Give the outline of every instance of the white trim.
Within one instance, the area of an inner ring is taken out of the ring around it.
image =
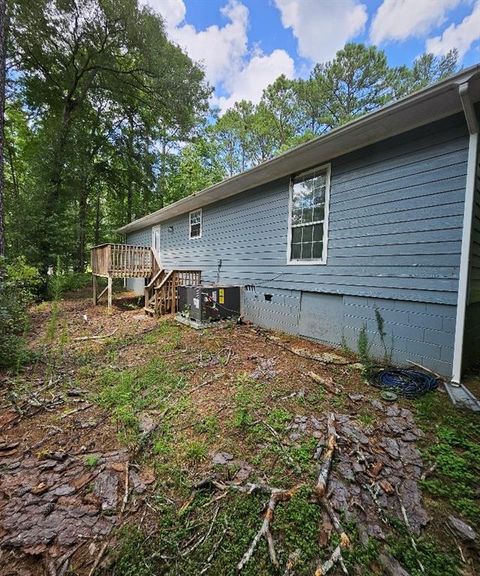
[[[313,168],[295,175],[290,178],[289,186],[288,217],[287,248],[287,265],[327,265],[328,241],[329,217],[330,185],[331,183],[331,164],[327,163]],[[292,219],[293,187],[293,183],[294,179],[302,176],[321,171],[325,171],[326,175],[325,198],[323,229],[323,255],[322,259],[301,260],[291,259]]]
[[[473,106],[468,93],[468,85],[463,84],[459,88],[459,94],[461,98],[467,124],[470,134],[469,141],[467,170],[465,194],[461,252],[458,290],[453,361],[452,382],[456,384],[460,384],[462,373],[463,347],[464,343],[465,321],[468,298],[470,269],[470,258],[472,235],[473,218],[475,202],[476,174],[478,159],[478,124]]]
[[[203,229],[203,215],[202,208],[198,208],[189,212],[188,220],[189,230],[189,238],[190,240],[194,240],[198,239],[202,237]],[[200,214],[200,234],[197,236],[192,236],[191,233],[191,216],[193,213],[197,213],[199,212]]]
[[[459,384],[462,377],[463,345],[465,332],[465,319],[467,308],[470,273],[470,253],[472,242],[473,213],[475,204],[475,192],[478,157],[478,124],[472,102],[468,93],[468,84],[462,84],[459,88],[459,94],[461,99],[470,136],[468,146],[467,178],[465,184],[465,200],[463,216],[462,247],[460,258],[460,272],[458,278],[457,315],[455,322],[455,341],[453,349],[453,364],[452,383]]]
[[[161,249],[161,226],[162,225],[158,224],[151,227],[151,245],[152,251],[157,262],[160,266],[160,261],[161,255],[160,257]],[[155,234],[158,229],[158,233],[159,243],[158,250],[156,250],[155,241]]]

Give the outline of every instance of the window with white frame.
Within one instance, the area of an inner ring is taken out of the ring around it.
[[[190,239],[196,238],[200,238],[202,234],[202,211],[203,210],[200,209],[190,212],[189,216],[190,228]]]
[[[310,262],[325,263],[326,256],[328,210],[328,201],[330,177],[330,166],[324,166],[299,175],[292,179],[290,189],[290,199],[289,262],[306,263]]]

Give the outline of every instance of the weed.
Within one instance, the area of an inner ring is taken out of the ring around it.
[[[186,458],[194,462],[199,462],[205,459],[208,453],[208,448],[206,444],[201,441],[193,440],[185,444],[184,451]]]
[[[365,413],[363,414],[358,415],[358,419],[363,425],[367,427],[372,425],[375,421],[375,417],[371,414]]]
[[[239,408],[234,411],[231,422],[232,426],[235,428],[246,430],[252,425],[254,420],[252,416],[247,409],[243,408]]]
[[[212,416],[207,416],[200,421],[195,423],[193,427],[196,432],[206,434],[210,437],[212,437],[218,432],[219,426],[218,418],[214,415],[210,415]]]
[[[359,357],[361,362],[364,366],[366,370],[371,369],[373,363],[372,359],[370,355],[371,344],[368,337],[366,324],[364,324],[360,330],[358,335],[357,346]]]
[[[379,310],[376,307],[375,312],[375,317],[377,329],[384,352],[384,357],[383,361],[387,366],[391,364],[392,360],[393,350],[393,334],[392,336],[390,348],[387,346],[386,339],[387,334],[384,328],[384,320]]]
[[[173,452],[173,447],[170,441],[163,437],[156,440],[153,445],[153,454],[161,456],[170,456]]]
[[[292,420],[292,414],[286,410],[282,408],[274,408],[269,414],[267,418],[267,423],[274,429],[278,432],[284,431],[286,424]]]
[[[313,455],[318,441],[314,437],[309,437],[297,445],[291,446],[288,452],[294,463],[296,463],[303,472],[310,472],[315,466],[315,462],[313,459]]]
[[[157,358],[144,366],[119,372],[109,369],[105,370],[99,380],[100,391],[94,399],[102,406],[111,410],[113,417],[131,431],[136,431],[138,427],[138,413],[143,410],[164,408],[167,398],[173,391],[180,390],[186,385],[183,378],[172,372],[163,360]],[[175,409],[181,409],[182,404],[181,400],[175,405]],[[189,399],[186,399],[182,407],[184,408]]]
[[[412,546],[409,534],[405,527],[402,531],[389,539],[389,546],[393,556],[398,560],[411,576],[457,576],[460,574],[458,568],[458,561],[452,553],[445,549],[439,549],[435,543],[429,538],[425,536],[419,537],[414,537],[417,551]],[[421,570],[419,563],[424,567],[424,571]]]
[[[99,456],[94,454],[90,454],[85,457],[85,459],[84,463],[86,467],[91,468],[95,468],[98,464],[100,460]]]
[[[455,510],[466,517],[479,527],[480,510],[477,493],[478,478],[480,474],[480,419],[474,414],[464,413],[450,405],[438,394],[426,395],[415,402],[417,417],[422,423],[425,429],[430,429],[436,440],[430,441],[423,450],[425,458],[432,464],[436,465],[435,470],[430,477],[422,482],[423,489],[434,497],[438,501],[440,499],[447,503]]]

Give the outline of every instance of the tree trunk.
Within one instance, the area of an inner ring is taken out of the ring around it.
[[[5,227],[4,216],[5,212],[4,203],[4,128],[5,106],[5,91],[6,69],[6,0],[0,0],[0,256],[5,256]]]
[[[94,242],[94,246],[100,244],[100,235],[101,213],[101,197],[100,186],[98,186],[97,197],[96,195],[95,216]]]
[[[79,217],[78,232],[77,259],[76,271],[81,273],[85,272],[86,248],[86,239],[87,217],[87,198],[88,194],[87,187],[87,182],[83,182],[82,188],[80,192],[78,219]]]
[[[134,123],[133,118],[131,112],[129,115],[129,126],[130,128],[128,138],[128,157],[127,164],[128,168],[127,183],[127,223],[132,222],[133,204],[133,151],[134,147],[133,142],[134,136],[133,132],[134,128]]]

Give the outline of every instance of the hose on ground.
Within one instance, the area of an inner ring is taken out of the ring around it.
[[[407,369],[385,369],[374,374],[371,380],[372,385],[384,390],[390,391],[402,396],[409,398],[417,398],[430,391],[435,390],[438,386],[438,382],[436,378],[423,372]]]

